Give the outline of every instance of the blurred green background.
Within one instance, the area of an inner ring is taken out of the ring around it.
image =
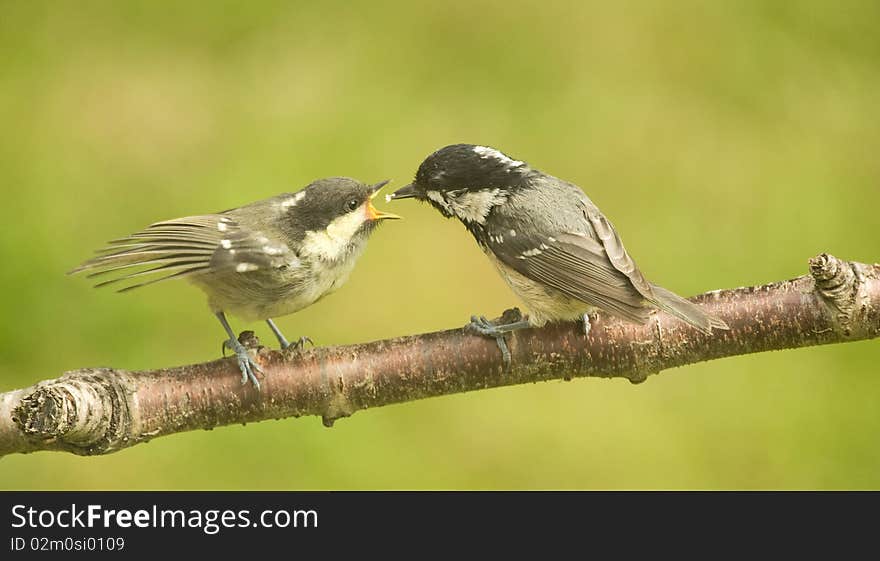
[[[1,2],[0,12],[0,180],[3,196],[0,391],[23,387],[77,367],[107,365],[138,370],[217,358],[223,333],[196,288],[172,282],[127,295],[91,289],[87,281],[63,274],[104,242],[160,219],[215,211],[301,187],[317,177],[340,175],[404,185],[427,153],[452,142],[489,144],[582,186],[612,220],[649,278],[686,296],[716,288],[757,284],[806,274],[808,258],[822,251],[865,262],[879,261],[880,147],[880,2],[526,2],[451,2]],[[292,419],[169,436],[107,457],[85,458],[47,452],[0,459],[0,486],[7,489],[744,488],[880,488],[879,344],[875,341],[725,359],[669,371],[635,387],[622,380],[576,380],[477,392],[359,412],[328,431],[317,418]],[[390,208],[407,218],[379,229],[346,287],[310,309],[278,321],[289,337],[306,334],[325,346],[462,326],[472,312],[496,314],[516,301],[462,227],[411,201]],[[235,329],[253,328],[268,343],[267,328],[233,319]]]

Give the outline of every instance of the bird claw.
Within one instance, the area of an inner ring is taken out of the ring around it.
[[[505,331],[499,330],[499,328],[491,323],[488,319],[483,316],[471,316],[471,322],[465,326],[465,329],[486,337],[494,338],[502,354],[503,362],[507,368],[511,362],[511,355],[504,336]]]
[[[478,334],[489,337],[496,337],[504,334],[484,316],[474,316],[476,315],[470,317],[470,322],[466,327],[466,328],[475,332]]]
[[[310,337],[306,336],[302,336],[297,340],[295,342],[291,343],[284,341],[281,345],[282,350],[286,350],[290,348],[302,352],[305,348],[305,344],[308,343],[314,347],[315,345],[314,341]]]
[[[261,388],[260,383],[255,374],[256,372],[263,373],[262,369],[259,365],[250,355],[248,351],[238,340],[231,339],[224,341],[222,349],[225,357],[225,350],[228,348],[235,354],[238,361],[238,365],[242,373],[241,381],[242,385],[247,384],[249,380],[258,391]]]

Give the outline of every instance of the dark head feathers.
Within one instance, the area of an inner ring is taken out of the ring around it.
[[[486,146],[466,144],[456,144],[444,147],[427,157],[419,167],[413,185],[415,189],[423,191],[446,191],[464,189],[470,190],[491,188],[510,189],[520,185],[531,171],[528,165],[524,162],[508,156],[496,149]]]

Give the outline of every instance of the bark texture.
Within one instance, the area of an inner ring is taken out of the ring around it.
[[[586,376],[625,377],[635,384],[664,369],[733,355],[868,339],[880,336],[880,266],[846,262],[824,253],[810,260],[810,275],[760,286],[713,291],[691,299],[727,322],[731,329],[707,336],[666,314],[655,314],[647,325],[636,325],[600,315],[592,317],[592,329],[586,338],[579,324],[559,324],[517,332],[507,337],[513,364],[505,369],[496,342],[457,329],[348,346],[281,352],[257,346],[255,352],[264,371],[261,390],[240,383],[240,373],[234,358],[172,368],[138,372],[109,368],[84,368],[30,387],[0,394],[0,455],[46,450],[66,451],[81,455],[107,454],[164,435],[231,424],[309,415],[321,416],[326,426],[361,409],[493,387]]]

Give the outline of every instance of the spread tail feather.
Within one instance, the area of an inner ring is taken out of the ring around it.
[[[677,317],[707,334],[711,334],[713,329],[728,330],[729,326],[722,320],[705,312],[697,305],[662,287],[651,285],[657,300],[652,302],[656,307]]]
[[[86,261],[67,274],[87,272],[87,278],[104,277],[97,287],[132,281],[130,285],[121,287],[118,291],[122,292],[163,280],[178,277],[203,273],[209,269],[218,247],[222,247],[222,238],[231,246],[238,241],[233,230],[235,224],[230,220],[217,215],[205,215],[156,223],[141,231],[110,242],[107,247],[98,251],[98,255]],[[222,232],[218,227],[221,223],[225,226]]]

